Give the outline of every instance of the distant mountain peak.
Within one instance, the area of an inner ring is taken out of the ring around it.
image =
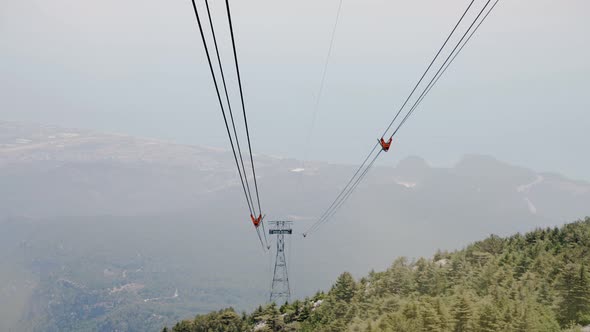
[[[399,161],[397,167],[395,168],[399,169],[408,168],[428,168],[432,167],[426,162],[426,160],[421,157],[417,156],[409,156]]]
[[[536,176],[535,172],[529,169],[512,165],[501,161],[493,157],[487,155],[471,154],[465,154],[453,168],[454,172],[459,175],[470,176],[492,177],[496,176],[505,178],[518,179],[527,183],[534,180]]]

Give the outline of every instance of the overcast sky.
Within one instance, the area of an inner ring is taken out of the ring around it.
[[[189,0],[96,0],[0,0],[0,119],[52,124],[166,139],[182,143],[228,147],[225,130]],[[335,162],[360,163],[403,101],[469,1],[465,0],[344,0],[324,92],[310,146],[305,145],[339,0],[232,0],[233,16],[254,148],[255,152],[302,159],[308,150],[309,158]],[[391,151],[379,163],[394,163],[408,155],[420,155],[435,165],[452,165],[465,153],[489,154],[499,159],[541,171],[555,171],[574,178],[590,180],[590,101],[590,61],[590,2],[586,0],[503,0],[399,135]],[[211,0],[223,53],[230,55],[222,0]],[[231,66],[230,58],[224,57],[228,70]]]

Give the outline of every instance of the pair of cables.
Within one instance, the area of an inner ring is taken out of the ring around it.
[[[304,233],[304,237],[314,232],[322,225],[332,218],[336,212],[340,209],[366,176],[382,152],[387,152],[392,140],[418,107],[474,35],[479,28],[496,6],[500,0],[495,0],[492,5],[492,0],[487,0],[476,16],[462,34],[458,33],[463,23],[475,4],[476,0],[472,0],[457,22],[432,60],[410,93],[385,130],[380,141],[374,145],[367,156],[359,167],[331,204],[311,227]],[[431,77],[430,81],[424,86],[423,82],[433,68],[451,40],[457,34],[461,36],[443,62],[438,64],[438,69]],[[410,105],[410,102],[420,87],[423,87],[422,91],[415,100],[409,110],[406,106]],[[406,110],[405,116],[395,125],[397,120],[404,110]],[[384,139],[391,132],[388,142]]]
[[[237,79],[245,133],[248,147],[247,152],[243,154],[236,123],[238,120],[234,115],[228,91],[228,86],[222,62],[210,8],[207,0],[204,1],[211,35],[213,42],[215,57],[218,65],[217,71],[214,66],[210,50],[196,2],[192,0],[193,9],[203,44],[224,122],[243,191],[247,204],[250,213],[250,217],[255,227],[258,237],[263,248],[268,248],[268,242],[265,230],[258,186],[248,124],[241,77],[235,40],[229,0],[225,1],[227,18],[230,34],[233,53],[233,58],[235,66],[235,72]],[[244,159],[246,153],[249,157],[254,188],[251,188],[248,173]],[[261,236],[259,226],[262,226],[262,234]],[[218,77],[222,78],[220,86]],[[222,93],[225,98],[225,105],[222,97]]]

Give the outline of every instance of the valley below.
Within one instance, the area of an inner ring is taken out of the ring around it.
[[[0,122],[0,323],[0,331],[56,331],[155,331],[182,319],[226,307],[246,312],[267,301],[271,276],[270,253],[263,252],[246,210],[230,152],[148,139],[47,126]],[[394,167],[376,167],[334,219],[306,239],[301,234],[329,204],[356,167],[322,162],[302,162],[297,160],[260,155],[256,157],[262,196],[268,218],[294,220],[294,233],[287,244],[290,277],[294,298],[299,299],[329,288],[343,270],[358,276],[387,268],[395,258],[428,256],[439,249],[460,249],[475,240],[494,234],[503,236],[539,227],[554,226],[590,215],[590,184],[551,173],[540,173],[480,155],[468,155],[449,168],[432,167],[419,157],[404,158]]]

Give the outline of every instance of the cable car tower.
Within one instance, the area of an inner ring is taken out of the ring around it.
[[[290,290],[287,265],[285,253],[285,235],[292,235],[292,221],[269,221],[270,228],[268,233],[271,235],[276,235],[276,253],[274,271],[270,295],[270,302],[278,303],[281,304],[290,300]]]

